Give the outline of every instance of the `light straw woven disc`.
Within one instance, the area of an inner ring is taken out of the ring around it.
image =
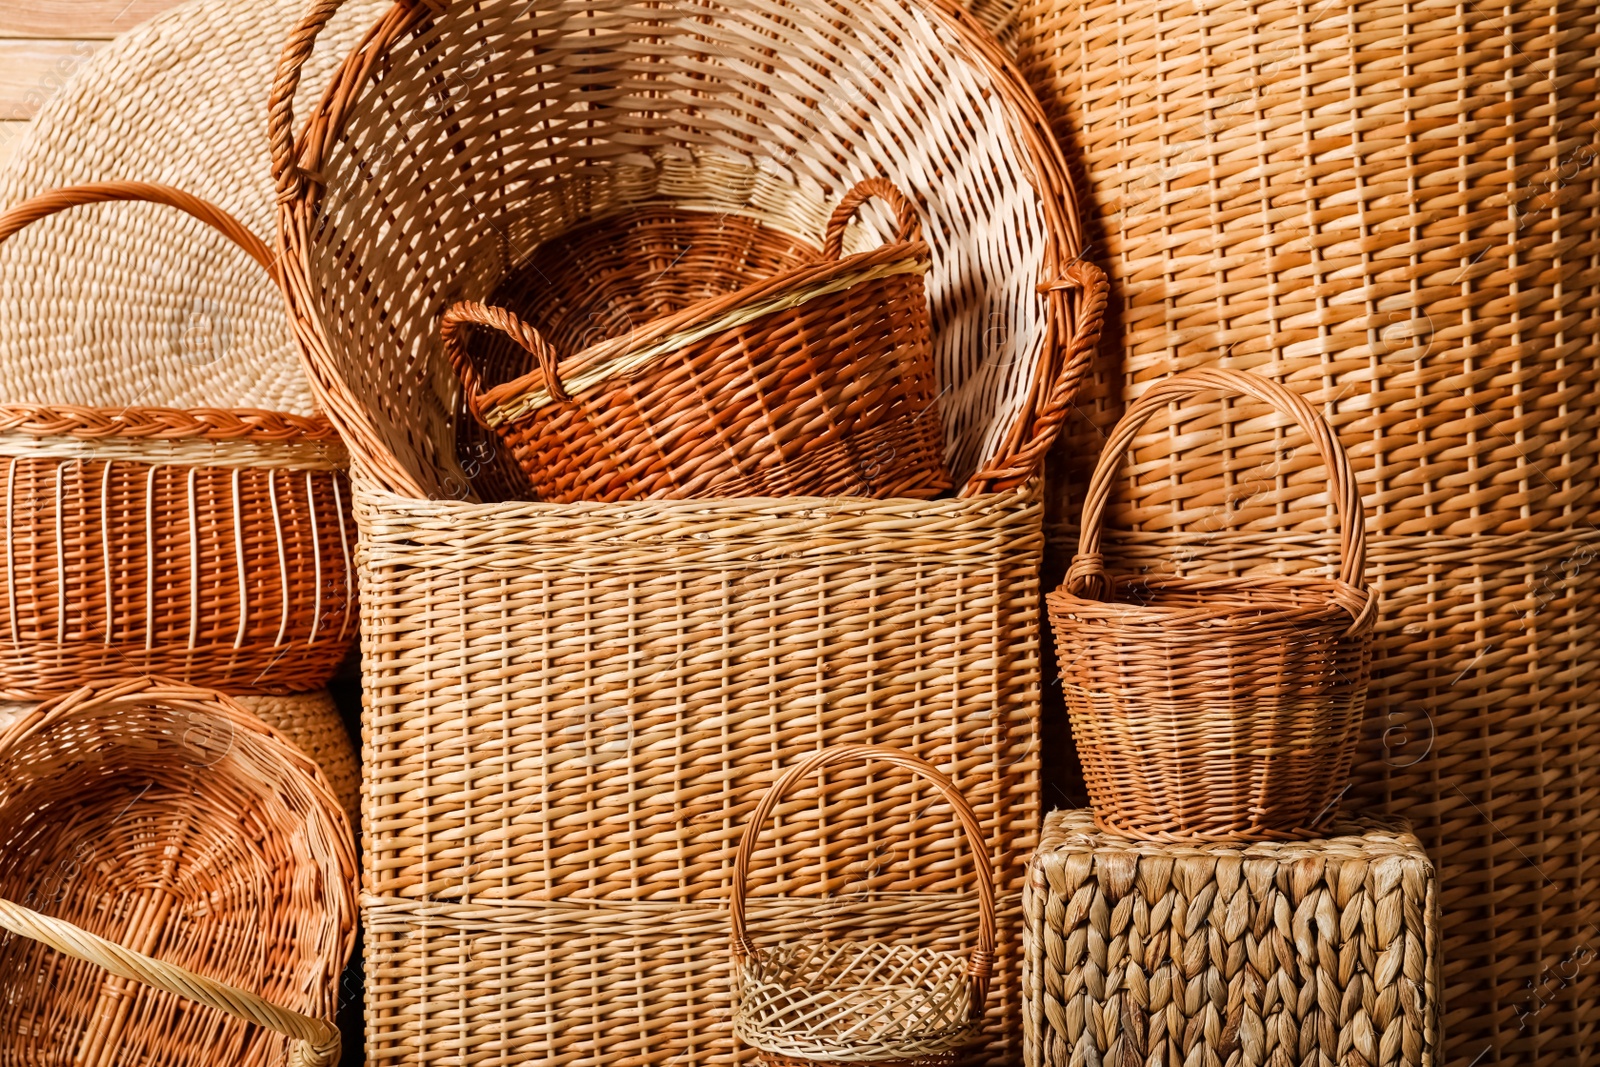
[[[0,403],[259,408],[309,416],[316,408],[292,347],[281,295],[257,266],[218,234],[168,208],[142,204],[116,204],[81,209],[34,224],[0,249]],[[265,106],[278,52],[303,4],[298,0],[207,0],[180,5],[143,24],[82,63],[22,136],[0,181],[0,204],[9,205],[57,186],[98,180],[129,179],[168,183],[220,205],[262,237],[270,237],[276,214],[265,136]],[[308,64],[309,100],[379,5],[368,0],[351,0]]]

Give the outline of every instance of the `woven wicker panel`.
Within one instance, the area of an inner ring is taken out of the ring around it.
[[[356,517],[363,531],[364,802],[369,1064],[415,1064],[469,1047],[477,1064],[712,1064],[735,1059],[728,1009],[727,907],[738,840],[759,798],[796,757],[830,743],[877,742],[920,756],[952,776],[979,816],[999,886],[999,949],[983,1058],[1014,1061],[1019,1055],[1020,883],[1038,827],[1039,502],[1027,492],[944,502],[712,501],[621,505],[477,505],[409,500],[357,486]],[[913,779],[887,773],[801,789],[779,807],[752,890],[750,924],[759,945],[798,931],[968,952],[975,934],[976,899],[954,816]]]
[[[240,696],[235,699],[280,733],[300,750],[316,762],[328,784],[354,824],[359,822],[361,773],[358,753],[332,696],[325,689],[312,692],[281,696],[269,695]]]
[[[300,338],[323,402],[363,467],[383,486],[415,496],[470,494],[455,460],[452,426],[457,389],[437,339],[439,311],[456,300],[485,298],[537,245],[605,212],[652,201],[785,219],[794,233],[819,244],[825,217],[812,215],[865,177],[886,177],[918,203],[934,263],[927,279],[949,469],[960,485],[991,459],[1008,463],[1030,438],[1028,413],[1053,410],[1058,420],[1077,379],[1060,384],[1056,368],[1084,323],[1085,286],[1060,289],[1080,244],[1065,171],[1033,102],[989,35],[940,0],[739,0],[640,5],[632,0],[569,0],[532,6],[518,0],[485,3],[397,3],[313,114],[298,152],[290,138],[303,127],[280,101],[272,108],[275,158],[285,199],[280,228]],[[889,214],[875,205],[857,229],[873,244],[891,234]],[[312,6],[309,25],[333,5]]]
[[[0,403],[254,408],[309,415],[315,407],[295,354],[277,288],[222,237],[161,207],[118,204],[82,210],[41,223],[11,240],[0,254]],[[19,139],[0,183],[0,206],[58,187],[90,181],[131,179],[169,183],[222,206],[259,235],[269,235],[276,221],[263,112],[279,47],[303,5],[299,0],[197,0],[169,9],[83,61]],[[373,0],[351,0],[308,64],[306,100],[314,100],[335,63],[381,6]]]
[[[1051,813],[1038,852],[1030,861],[1024,900],[1026,915],[1026,1064],[1030,1067],[1142,1064],[1304,1065],[1308,1067],[1434,1067],[1439,1061],[1439,889],[1433,866],[1417,838],[1399,822],[1368,819],[1343,821],[1325,838],[1281,844],[1149,844],[1098,831],[1086,811]]]
[[[1082,455],[1146,381],[1199,364],[1259,370],[1295,387],[1325,411],[1353,458],[1369,507],[1370,561],[1384,601],[1367,734],[1351,800],[1410,816],[1441,867],[1449,1062],[1532,1065],[1594,1062],[1600,1008],[1591,965],[1530,1016],[1521,1008],[1595,937],[1584,918],[1600,891],[1600,871],[1590,862],[1597,802],[1584,770],[1597,756],[1587,723],[1600,708],[1584,670],[1600,620],[1585,597],[1563,593],[1537,611],[1544,589],[1587,584],[1594,509],[1600,502],[1600,194],[1600,100],[1593,69],[1600,15],[1584,3],[1490,9],[1366,0],[1333,8],[1282,3],[1026,0],[1015,31],[1022,62],[1069,150],[1090,174],[1087,236],[1112,271],[1118,337],[1081,404],[1098,428],[1081,425],[1068,455]],[[1314,453],[1278,421],[1233,404],[1195,402],[1139,440],[1111,525],[1152,535],[1171,532],[1197,568],[1221,564],[1213,547],[1235,529],[1311,534],[1331,527],[1325,511],[1298,503],[1322,491]]]

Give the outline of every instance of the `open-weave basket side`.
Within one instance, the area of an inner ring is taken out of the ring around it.
[[[928,281],[949,463],[958,484],[999,451],[1040,383],[1037,373],[1059,342],[1040,283],[1056,282],[1079,246],[1063,164],[1039,134],[1043,120],[992,42],[963,15],[910,0],[839,0],[823,7],[780,0],[642,10],[625,0],[571,0],[536,10],[504,0],[487,6],[455,4],[428,20],[418,9],[394,16],[407,28],[350,107],[318,170],[322,186],[305,185],[284,216],[291,266],[309,275],[294,297],[314,371],[355,449],[389,450],[400,473],[376,463],[375,475],[421,495],[445,494],[462,478],[451,451],[455,389],[436,336],[438,310],[454,299],[486,297],[522,253],[521,240],[556,234],[619,204],[662,197],[747,210],[756,189],[791,216],[797,204],[830,203],[862,178],[884,176],[918,200],[935,262]],[[549,114],[549,137],[522,128],[511,138],[507,115]],[[868,212],[865,231],[872,241],[888,238],[887,217]],[[457,148],[494,143],[498,154],[457,157]],[[585,127],[581,145],[560,132],[580,115]],[[527,68],[528,40],[538,42],[539,70]],[[597,88],[593,72],[609,67],[618,72]],[[546,195],[557,182],[576,197]],[[813,242],[821,228],[796,225]],[[513,26],[532,37],[500,37]]]
[[[317,410],[284,317],[282,296],[268,279],[224,239],[193,220],[145,204],[118,204],[90,208],[43,221],[11,239],[0,253],[0,403],[101,406],[254,407],[305,415]],[[219,204],[265,238],[277,222],[264,129],[265,105],[280,44],[304,6],[302,0],[189,0],[158,15],[87,58],[75,58],[73,76],[47,102],[17,141],[0,181],[0,207],[61,186],[117,179],[165,182]],[[315,99],[335,65],[382,6],[377,0],[349,0],[307,66],[306,102]]]
[[[738,1000],[732,1025],[740,1040],[770,1055],[801,1059],[847,1059],[851,1062],[895,1062],[948,1052],[969,1045],[980,1030],[971,1017],[971,983],[966,955],[951,952],[935,953],[901,944],[814,941],[759,950],[737,970]]]

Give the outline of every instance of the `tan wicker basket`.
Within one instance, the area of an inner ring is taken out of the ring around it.
[[[789,767],[785,753],[847,743],[888,744],[932,763],[955,781],[976,812],[996,882],[997,961],[980,1041],[987,1059],[1006,1063],[1020,1056],[1019,892],[1040,819],[1038,706],[1040,507],[1035,491],[923,502],[858,498],[477,505],[404,498],[356,483],[363,614],[367,1061],[373,1067],[431,1062],[472,1034],[475,1055],[607,1067],[624,1057],[655,1067],[729,1064],[738,1054],[728,1022],[729,960],[711,947],[725,938],[739,835],[765,790]],[[928,805],[927,787],[896,778],[806,796],[768,833],[781,862],[760,871],[748,912],[758,926],[818,926],[846,940],[892,940],[919,949],[969,951],[971,931],[951,930],[948,916],[977,908],[975,872],[950,860],[960,820]]]
[[[918,202],[931,252],[927,283],[947,468],[955,484],[976,492],[1015,488],[1033,476],[1066,413],[1099,328],[1103,278],[1076,258],[1079,241],[1065,169],[1032,102],[988,35],[942,0],[847,0],[827,10],[794,0],[638,6],[629,0],[563,0],[533,9],[515,0],[434,4],[401,0],[349,58],[297,139],[291,103],[304,57],[339,3],[314,3],[288,45],[269,115],[282,208],[280,231],[297,333],[321,399],[360,465],[378,485],[416,498],[476,496],[455,455],[456,386],[436,328],[441,308],[499,288],[542,243],[615,211],[658,204],[751,216],[818,243],[834,203],[864,178],[884,178]],[[884,243],[895,230],[892,215],[872,204],[844,239],[848,253]],[[584,124],[581,140],[563,134],[569,121]]]
[[[1259,375],[1215,369],[1188,372],[1156,383],[1129,411],[1110,436],[1089,486],[1077,553],[1062,587],[1048,597],[1063,687],[1097,822],[1107,830],[1143,838],[1254,840],[1310,837],[1333,818],[1347,785],[1368,684],[1371,637],[1378,605],[1364,581],[1365,540],[1360,493],[1348,458],[1326,422],[1300,396]],[[1193,579],[1107,574],[1100,544],[1106,503],[1128,447],[1151,416],[1176,402],[1217,390],[1262,400],[1307,429],[1328,472],[1328,491],[1339,516],[1342,539],[1340,568],[1334,578],[1298,576]]]
[[[353,944],[355,912],[355,848],[349,824],[312,763],[243,708],[214,692],[160,680],[143,679],[78,691],[11,719],[0,732],[0,928],[19,936],[0,940],[0,1064],[34,1064],[45,1051],[85,1064],[246,1065],[293,1064],[330,1065],[338,1061],[338,1033],[324,1022],[335,1010],[336,984]]]
[[[321,687],[347,655],[357,613],[350,596],[353,542],[343,449],[328,421],[270,412],[127,407],[108,409],[14,404],[0,407],[0,498],[4,503],[4,582],[0,595],[0,689],[22,699],[138,673],[157,673],[240,692],[295,691]],[[203,201],[168,187],[132,182],[85,185],[32,198],[0,215],[0,243],[33,222],[78,205],[144,200],[177,208],[223,233],[276,278],[273,256],[236,219]]]
[[[769,1067],[804,1067],[823,1064],[895,1063],[915,1067],[935,1067],[954,1063],[958,1054],[978,1040],[994,960],[996,904],[979,819],[951,781],[922,760],[885,746],[843,745],[817,752],[795,764],[763,797],[743,832],[736,862],[730,910],[734,985],[733,1027],[740,1040],[756,1050]],[[749,934],[746,918],[750,871],[762,829],[801,783],[820,772],[846,763],[891,764],[931,783],[950,806],[968,842],[977,873],[978,934],[971,952],[960,953],[875,941],[851,941],[787,931],[776,944],[761,947]]]
[[[829,221],[822,254],[731,292],[676,308],[661,308],[625,332],[576,352],[563,353],[511,310],[472,300],[451,305],[440,319],[443,348],[462,383],[467,407],[483,426],[497,432],[517,457],[537,499],[554,503],[719,496],[843,495],[930,498],[951,488],[942,461],[944,439],[938,416],[923,279],[929,260],[915,206],[887,181],[867,178],[845,196]],[[497,330],[523,351],[520,376],[490,388],[464,344],[469,325]],[[895,235],[885,246],[846,257],[842,254],[844,229],[872,196],[886,202],[896,213]],[[697,280],[680,264],[673,268],[674,282],[703,290],[746,271],[746,245],[738,243],[727,267],[717,255],[702,255],[694,265],[709,277]],[[723,225],[718,212],[683,213],[684,245],[716,235]],[[555,265],[556,288],[584,291],[591,283],[581,272]],[[590,224],[584,244],[613,242],[611,227]],[[651,281],[644,262],[633,267],[643,286]]]
[[[1348,804],[1407,817],[1440,866],[1446,1039],[1451,1063],[1549,1067],[1593,1060],[1600,1009],[1600,967],[1551,979],[1592,949],[1600,908],[1600,799],[1586,769],[1600,762],[1600,676],[1582,666],[1600,659],[1594,514],[1600,502],[1600,329],[1592,248],[1600,239],[1600,124],[1592,61],[1600,36],[1592,7],[1576,0],[1460,9],[1371,0],[1340,6],[1174,0],[1025,0],[1013,31],[1022,65],[1088,178],[1084,207],[1116,284],[1117,340],[1080,402],[1099,427],[1075,429],[1072,454],[1089,455],[1129,398],[1168,373],[1215,362],[1268,374],[1308,397],[1341,433],[1369,504],[1369,574],[1385,605],[1375,638],[1372,687]],[[1185,436],[1159,421],[1133,445],[1139,464],[1117,487],[1108,523],[1108,553],[1129,570],[1151,565],[1197,577],[1270,573],[1327,558],[1330,517],[1311,489],[1323,476],[1302,438],[1223,403],[1188,410]]]

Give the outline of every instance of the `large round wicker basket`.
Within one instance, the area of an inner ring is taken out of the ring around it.
[[[1073,431],[1081,457],[1150,381],[1212,363],[1270,374],[1320,407],[1347,446],[1368,504],[1369,579],[1385,605],[1375,636],[1369,708],[1347,804],[1406,815],[1440,866],[1447,1041],[1452,1062],[1547,1067],[1592,1061],[1600,1015],[1600,968],[1570,966],[1589,951],[1600,916],[1600,808],[1590,768],[1600,764],[1600,679],[1582,665],[1600,658],[1594,513],[1600,502],[1600,277],[1593,251],[1600,242],[1600,100],[1593,63],[1600,22],[1586,3],[1435,6],[1376,0],[1333,6],[1247,0],[1023,0],[1010,33],[1058,134],[1087,171],[1086,225],[1114,279],[1117,336],[1082,403],[1096,425]],[[1134,444],[1135,461],[1114,495],[1106,551],[1128,569],[1155,567],[1195,576],[1265,574],[1328,560],[1332,518],[1310,488],[1324,477],[1302,437],[1225,401],[1184,410],[1185,433],[1158,419]]]
[[[8,719],[0,732],[0,926],[18,936],[0,942],[0,1064],[36,1064],[42,1050],[74,1054],[73,1062],[112,1065],[283,1064],[328,1067],[338,1061],[338,1033],[324,1022],[335,1011],[338,980],[354,939],[356,850],[348,821],[312,762],[238,704],[211,691],[143,678],[79,691]]]

